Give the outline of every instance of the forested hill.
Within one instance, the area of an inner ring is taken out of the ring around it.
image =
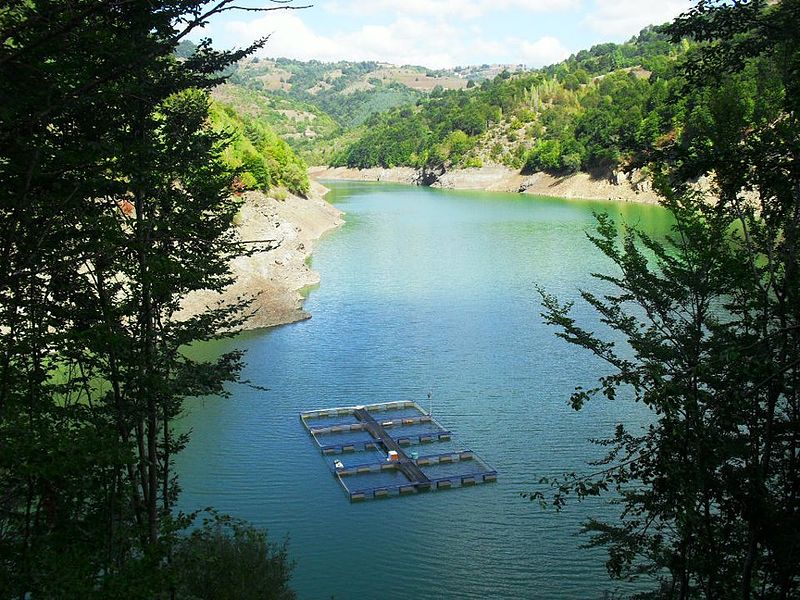
[[[660,27],[649,27],[624,44],[606,43],[581,51],[558,64],[532,71],[519,66],[484,65],[437,71],[411,66],[396,66],[371,62],[305,62],[287,59],[246,58],[232,67],[229,82],[213,91],[214,98],[228,109],[228,116],[244,123],[238,130],[265,139],[255,126],[272,130],[307,164],[327,164],[360,168],[406,166],[437,170],[499,164],[525,172],[544,171],[563,176],[580,170],[605,175],[617,169],[643,168],[644,177],[652,158],[666,148],[678,147],[691,153],[704,151],[692,146],[694,137],[714,126],[714,110],[700,92],[687,91],[682,64],[699,49],[688,42],[673,43]],[[740,75],[749,82],[731,89],[732,110],[751,110],[758,104],[756,89],[767,75],[752,68]],[[281,186],[304,185],[293,171]],[[260,162],[249,155],[233,161],[238,164]]]
[[[435,89],[428,97],[369,118],[357,139],[334,155],[332,164],[363,168],[376,166],[391,167],[479,166],[488,162],[505,164],[514,168],[568,173],[578,170],[608,169],[643,159],[662,137],[674,135],[676,126],[686,113],[688,99],[681,96],[682,82],[675,67],[690,48],[687,44],[673,44],[657,28],[649,27],[625,44],[602,44],[576,54],[561,63],[541,70],[518,73],[505,72],[472,88],[455,90]]]
[[[314,60],[306,62],[284,58],[270,59],[249,58],[237,63],[229,82],[272,97],[313,105],[328,114],[345,129],[360,125],[371,115],[399,106],[415,102],[434,89],[456,90],[471,87],[476,83],[493,78],[501,72],[524,70],[524,65],[484,65],[435,70],[419,66],[407,65],[399,66],[371,61],[359,62],[342,61],[327,63]]]
[[[274,59],[247,57],[229,69],[227,83],[213,91],[214,97],[241,115],[257,119],[272,129],[309,163],[320,164],[330,162],[332,156],[358,138],[365,121],[374,115],[402,106],[413,105],[435,90],[466,89],[506,71],[516,72],[524,69],[523,65],[482,65],[443,70],[434,70],[418,66],[397,66],[384,63],[342,61],[327,63],[314,60],[305,62],[283,58]],[[196,46],[190,42],[182,42],[177,54],[182,57],[190,57]]]
[[[261,114],[244,111],[224,102],[214,101],[211,105],[210,115],[211,123],[216,130],[225,132],[230,142],[225,148],[222,154],[223,163],[237,174],[233,188],[240,190],[262,190],[281,195],[286,191],[301,195],[308,194],[309,184],[306,164],[274,130],[269,121]]]

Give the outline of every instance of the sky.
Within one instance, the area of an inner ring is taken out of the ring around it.
[[[364,60],[442,68],[489,63],[516,64],[538,67],[557,62],[578,51],[598,43],[625,41],[648,25],[666,22],[689,8],[693,2],[685,0],[315,0],[293,0],[296,6],[312,4],[311,8],[263,13],[236,11],[227,12],[212,19],[199,37],[211,37],[217,48],[243,47],[261,36],[271,35],[265,48],[257,54],[263,57],[285,57],[303,60],[315,59],[330,62],[340,60],[360,61]],[[240,0],[237,5],[254,7],[270,5],[268,0]]]

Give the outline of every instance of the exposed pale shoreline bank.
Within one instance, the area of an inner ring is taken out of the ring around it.
[[[193,293],[185,300],[177,319],[187,318],[219,303],[232,303],[243,297],[255,297],[250,309],[252,314],[243,326],[244,330],[264,328],[305,320],[312,316],[303,309],[303,290],[320,283],[320,276],[307,265],[316,241],[327,232],[344,224],[343,213],[322,198],[329,191],[317,179],[392,182],[420,186],[422,173],[409,167],[362,169],[312,167],[309,171],[312,186],[308,199],[290,195],[283,201],[271,198],[260,192],[247,192],[235,228],[240,240],[274,240],[274,249],[236,258],[230,263],[235,282],[221,294],[205,291]],[[446,189],[510,192],[575,199],[628,201],[657,204],[659,198],[648,187],[638,186],[627,177],[617,177],[617,183],[604,179],[594,179],[583,172],[559,179],[544,173],[524,175],[502,166],[454,170],[437,175],[431,186]]]
[[[586,173],[578,173],[563,177],[557,177],[544,173],[524,175],[500,164],[478,168],[458,169],[434,176],[430,186],[446,189],[471,190],[520,193],[569,199],[608,200],[657,204],[660,198],[650,187],[647,181],[639,179],[637,174],[625,175],[619,173],[614,176],[614,181],[608,178],[597,179]],[[427,175],[410,167],[355,169],[343,167],[312,167],[309,171],[310,176],[317,180],[344,180],[389,182],[420,185]]]
[[[311,315],[303,309],[303,290],[320,282],[320,276],[307,265],[315,243],[325,233],[343,224],[343,213],[323,199],[328,190],[314,180],[308,199],[290,195],[283,201],[271,198],[260,192],[245,192],[243,205],[236,221],[236,232],[240,240],[274,240],[274,249],[236,258],[230,263],[235,282],[221,294],[205,291],[190,294],[176,319],[187,318],[221,302],[231,304],[241,297],[255,297],[249,310],[252,314],[243,326],[244,330],[264,328],[308,319]]]

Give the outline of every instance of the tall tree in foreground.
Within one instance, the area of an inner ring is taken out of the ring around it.
[[[692,37],[700,44],[686,62],[689,101],[685,120],[661,179],[664,202],[677,220],[671,237],[663,244],[630,226],[621,234],[609,218],[601,215],[591,242],[617,266],[614,274],[597,275],[611,290],[603,296],[581,293],[622,345],[582,328],[570,315],[570,308],[542,290],[545,320],[561,329],[557,335],[594,353],[613,368],[593,390],[576,389],[570,401],[576,410],[594,396],[630,396],[652,409],[652,424],[644,431],[632,431],[619,424],[612,438],[600,442],[608,449],[597,474],[583,478],[573,473],[550,483],[556,487],[552,501],[560,507],[569,493],[582,497],[613,490],[624,508],[619,522],[586,522],[592,545],[608,547],[608,571],[615,578],[649,576],[661,582],[653,598],[790,598],[800,593],[800,357],[800,261],[797,249],[800,215],[800,1],[701,2],[669,27],[675,38]],[[701,174],[711,175],[714,198],[682,182]],[[528,496],[545,501],[540,490]]]
[[[219,71],[264,44],[262,39],[243,51],[215,52],[205,40],[191,57],[179,61],[173,54],[177,44],[214,14],[235,8],[231,0],[150,2],[82,0],[10,0],[0,11],[0,242],[0,596],[22,598],[152,598],[170,590],[170,562],[176,534],[185,521],[173,522],[173,505],[178,489],[170,459],[186,441],[172,434],[171,423],[187,397],[222,392],[224,382],[237,380],[241,356],[236,352],[202,365],[189,360],[178,349],[193,341],[217,338],[236,324],[235,307],[210,311],[180,324],[171,319],[182,298],[194,289],[219,289],[228,282],[227,259],[239,249],[228,231],[237,206],[228,189],[232,178],[218,156],[225,142],[209,125],[207,89],[220,81]]]

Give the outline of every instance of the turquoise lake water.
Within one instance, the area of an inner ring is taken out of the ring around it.
[[[266,527],[275,541],[289,535],[291,554],[298,564],[292,582],[301,599],[484,598],[601,598],[619,587],[606,576],[603,551],[581,549],[580,522],[584,517],[613,515],[600,501],[570,505],[562,514],[544,510],[520,497],[519,492],[536,489],[540,476],[588,470],[587,462],[602,452],[587,440],[611,433],[615,422],[642,426],[650,418],[643,408],[624,400],[596,401],[577,414],[567,405],[568,396],[576,385],[590,386],[605,369],[589,356],[559,339],[542,323],[535,285],[540,284],[563,299],[577,298],[578,289],[600,289],[588,274],[609,268],[584,235],[593,225],[592,211],[608,211],[658,236],[667,232],[670,220],[663,208],[645,205],[548,199],[520,195],[452,192],[396,185],[336,182],[327,198],[347,213],[347,223],[318,242],[312,267],[321,274],[321,286],[311,292],[305,306],[314,318],[301,323],[245,334],[216,349],[247,348],[245,378],[269,391],[239,385],[231,388],[232,398],[199,400],[188,407],[183,425],[193,430],[191,443],[178,460],[184,510],[209,506]],[[435,417],[455,434],[461,446],[475,450],[499,472],[498,483],[351,505],[299,419],[300,410],[400,400],[418,400],[427,408],[429,391]],[[584,324],[597,324],[590,311],[578,303],[575,314]]]

